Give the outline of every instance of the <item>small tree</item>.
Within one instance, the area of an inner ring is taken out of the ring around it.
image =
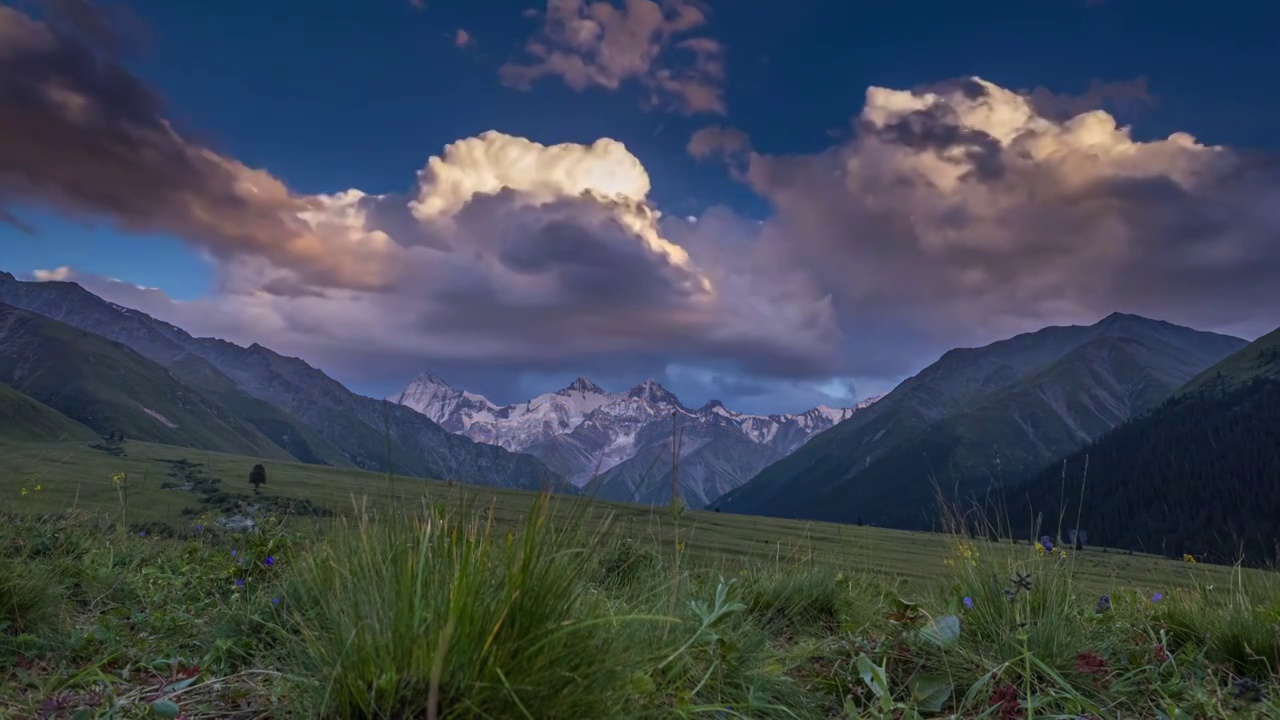
[[[254,494],[260,494],[260,487],[266,483],[266,472],[263,464],[256,464],[252,469],[249,476],[249,481],[254,487]]]

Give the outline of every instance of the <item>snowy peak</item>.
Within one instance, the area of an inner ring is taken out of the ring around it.
[[[607,395],[606,391],[585,377],[578,377],[574,381],[564,388],[556,392],[557,395],[566,396],[576,394]]]
[[[627,393],[627,397],[637,399],[659,405],[669,405],[682,408],[683,407],[677,397],[654,380],[650,379],[630,389]]]
[[[623,392],[611,393],[582,376],[565,387],[516,404],[499,406],[482,397],[449,386],[432,373],[426,371],[392,400],[421,412],[447,429],[477,441],[536,456],[573,484],[581,486],[616,469],[626,476],[632,469],[641,474],[666,471],[650,468],[654,457],[669,457],[673,414],[678,414],[682,455],[698,453],[709,474],[697,481],[689,496],[703,501],[739,484],[761,468],[756,466],[794,451],[815,435],[850,417],[858,408],[819,407],[797,414],[759,416],[733,411],[714,399],[695,411],[685,407],[674,394],[652,378]],[[743,455],[744,441],[761,447]]]

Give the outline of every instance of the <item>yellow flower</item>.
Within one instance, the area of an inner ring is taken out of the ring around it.
[[[1195,558],[1190,554],[1184,554],[1182,558],[1184,562],[1193,563],[1193,564],[1197,562]]]
[[[1061,549],[1060,554],[1060,558],[1063,559],[1067,559],[1068,555],[1066,551]]]
[[[1040,555],[1044,555],[1045,551],[1045,547],[1038,541],[1035,545],[1036,552]]]
[[[127,474],[120,472],[112,474],[111,478],[114,484],[118,486],[125,480]]]
[[[20,494],[25,497],[28,493],[28,492],[27,488],[23,487],[22,489],[21,487]]]
[[[37,492],[42,490],[42,486],[40,484],[36,484],[33,490]]]

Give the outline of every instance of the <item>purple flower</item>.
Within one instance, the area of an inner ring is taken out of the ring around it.
[[[194,527],[197,532],[201,532],[202,531],[204,526],[202,524],[198,524]]]
[[[237,556],[238,552],[238,550],[232,550],[231,553],[231,557],[235,558]]]
[[[1040,538],[1040,543],[1044,548],[1046,552],[1052,552],[1054,545],[1049,536],[1045,535]]]
[[[235,586],[238,587],[243,587],[245,584],[245,580],[241,578],[242,579],[236,579],[235,582]]]
[[[275,564],[275,560],[273,556],[268,556],[264,561],[264,566],[270,567]]]
[[[1096,609],[1096,613],[1101,614],[1111,610],[1111,600],[1109,595],[1101,595],[1098,600]]]
[[[1160,593],[1155,593],[1151,598],[1153,602],[1158,602],[1162,600],[1164,596]]]
[[[972,609],[974,604],[973,598],[967,596],[962,599],[964,604],[967,609]]]
[[[271,599],[273,600],[271,601],[273,605],[278,605],[280,601],[281,600],[277,597]]]
[[[146,537],[146,533],[145,531],[141,531],[137,533],[138,537]]]

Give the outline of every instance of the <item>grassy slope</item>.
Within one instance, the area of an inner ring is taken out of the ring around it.
[[[110,475],[116,472],[128,472],[130,489],[129,520],[137,522],[159,521],[179,525],[181,509],[196,506],[194,496],[180,491],[159,489],[169,466],[160,460],[182,458],[207,466],[229,491],[248,492],[247,472],[258,459],[134,442],[129,442],[127,457],[114,458],[76,443],[18,443],[0,446],[0,498],[19,499],[19,488],[38,480],[44,491],[21,497],[21,507],[32,512],[53,513],[72,507],[113,512],[119,502]],[[693,559],[755,559],[779,562],[811,557],[832,559],[849,568],[902,578],[928,580],[943,572],[948,549],[944,535],[699,511],[690,511],[679,520]],[[531,492],[394,477],[355,470],[261,460],[267,463],[268,483],[263,491],[283,497],[308,500],[338,511],[352,508],[354,497],[365,498],[375,507],[413,507],[428,503],[492,507],[492,517],[500,523],[515,523],[525,516],[535,495]],[[1101,590],[1128,586],[1168,588],[1191,582],[1191,569],[1179,563],[1151,556],[1093,552],[1085,553],[1078,571],[1083,582]],[[651,538],[666,542],[674,538],[675,524],[665,509],[631,504],[598,503],[592,508],[595,515],[613,514],[619,535],[640,540]],[[1199,571],[1229,582],[1229,570],[1201,566]],[[566,507],[573,501],[565,499],[558,502]]]
[[[182,382],[168,370],[120,344],[36,314],[0,304],[0,381],[13,385],[31,397],[100,433],[112,430],[122,432],[126,437],[177,445],[260,455],[284,460],[288,455],[255,429],[198,390]]]
[[[84,440],[92,439],[95,435],[92,430],[33,399],[0,382],[0,438],[17,441],[39,441]]]
[[[1221,361],[1193,378],[1180,390],[1180,395],[1217,387],[1227,390],[1247,384],[1255,378],[1260,377],[1280,379],[1280,327],[1254,341],[1244,348]],[[1225,387],[1221,386],[1224,381]]]

